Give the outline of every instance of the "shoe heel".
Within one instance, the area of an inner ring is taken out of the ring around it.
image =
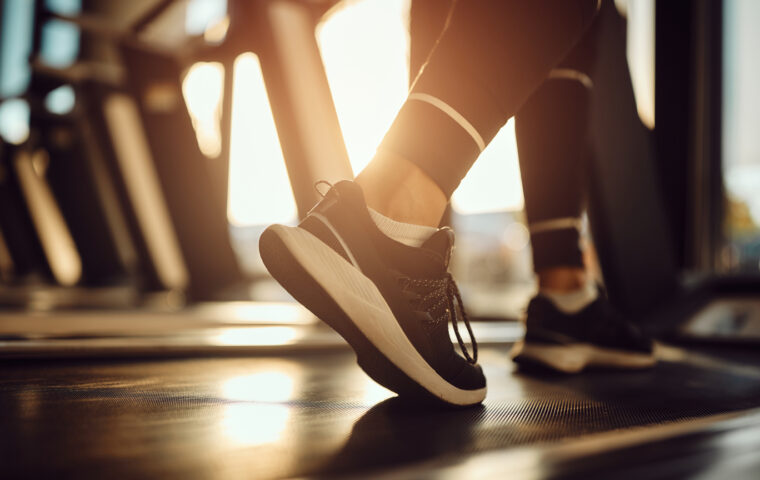
[[[290,251],[277,232],[270,227],[260,237],[259,248],[261,257],[269,273],[300,303],[339,334],[352,348],[356,354],[358,364],[367,375],[382,386],[400,395],[420,399],[440,401],[412,380],[397,367],[385,358],[359,330],[337,304],[310,274],[303,268]]]

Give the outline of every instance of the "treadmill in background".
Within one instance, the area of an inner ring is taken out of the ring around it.
[[[724,60],[723,29],[724,1],[680,1],[656,2],[655,75],[656,127],[649,132],[638,119],[629,84],[624,77],[625,63],[615,52],[625,38],[617,28],[601,32],[592,111],[596,156],[592,168],[592,228],[606,285],[614,303],[657,336],[683,341],[760,344],[760,266],[752,272],[734,273],[721,260],[725,237],[726,194],[722,174],[722,121]]]

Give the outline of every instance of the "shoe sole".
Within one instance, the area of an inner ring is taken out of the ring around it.
[[[633,370],[650,368],[655,365],[656,359],[653,354],[635,353],[600,347],[585,343],[576,343],[560,345],[553,345],[530,342],[520,341],[515,344],[510,353],[510,357],[517,363],[539,364],[564,373],[578,373],[589,367],[594,367]]]
[[[400,395],[410,397],[431,396],[448,404],[464,406],[482,403],[486,393],[486,388],[475,390],[460,389],[444,379],[427,363],[408,339],[382,295],[371,280],[315,236],[302,228],[273,225],[262,234],[259,245],[264,264],[275,279],[298,301],[342,336],[356,352],[359,365],[375,381]]]

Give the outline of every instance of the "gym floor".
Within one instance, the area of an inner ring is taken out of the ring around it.
[[[484,406],[460,410],[407,404],[367,378],[356,365],[353,354],[344,348],[272,356],[131,359],[7,360],[0,361],[0,463],[3,477],[219,478],[277,478],[299,476],[329,476],[413,478],[507,478],[614,476],[618,478],[679,478],[699,474],[701,478],[750,478],[760,470],[760,409],[760,361],[760,354],[748,350],[660,347],[661,363],[651,371],[624,373],[597,371],[575,376],[519,371],[507,358],[507,346],[483,348],[481,360],[489,379],[489,393]]]

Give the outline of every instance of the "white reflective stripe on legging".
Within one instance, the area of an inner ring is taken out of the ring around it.
[[[582,227],[582,218],[566,217],[564,218],[552,219],[534,223],[529,225],[529,230],[532,234],[555,230],[570,229],[576,229],[580,231]]]
[[[566,79],[579,81],[581,83],[588,89],[593,88],[593,82],[590,77],[586,74],[577,70],[560,68],[551,70],[548,77],[550,79]]]
[[[482,137],[472,124],[468,120],[452,107],[440,99],[431,95],[423,93],[413,93],[409,95],[408,100],[419,100],[430,104],[437,108],[447,115],[464,129],[473,139],[481,152],[485,149],[485,143]]]

